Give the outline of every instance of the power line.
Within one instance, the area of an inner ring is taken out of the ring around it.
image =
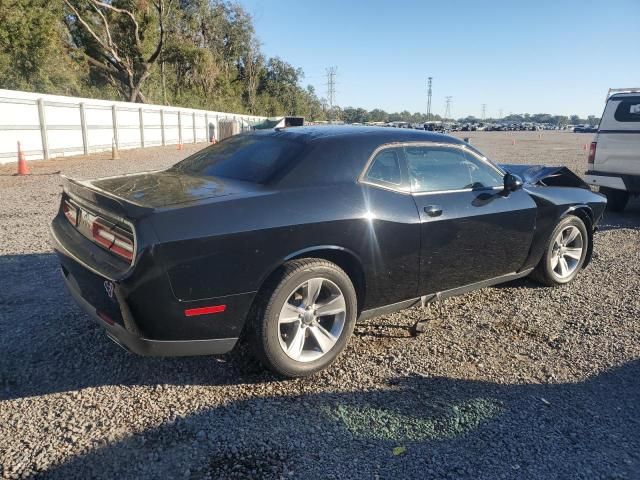
[[[334,106],[336,90],[335,88],[336,82],[337,66],[333,66],[326,69],[327,85],[327,100],[329,104],[329,108],[330,118],[332,117]]]
[[[427,93],[427,121],[431,121],[431,112],[432,90],[432,81],[433,77],[428,77],[428,81],[427,84],[428,88]]]
[[[451,118],[451,110],[452,96],[447,96],[445,97],[446,101],[446,106],[444,119],[446,120]]]

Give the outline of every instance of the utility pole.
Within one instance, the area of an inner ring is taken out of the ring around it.
[[[333,112],[336,92],[335,88],[336,82],[337,67],[333,66],[326,69],[327,81],[327,100],[329,104],[329,120],[331,121],[333,116]]]
[[[486,110],[487,104],[482,104],[481,117],[483,121],[486,119]]]
[[[432,81],[433,77],[428,77],[428,81],[427,84],[428,88],[427,93],[427,121],[431,121],[431,112],[432,90]]]
[[[446,101],[446,106],[444,120],[446,120],[450,119],[451,115],[451,110],[452,96],[447,96],[445,97]]]

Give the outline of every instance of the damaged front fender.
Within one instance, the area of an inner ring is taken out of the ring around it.
[[[589,185],[576,174],[568,168],[563,166],[555,166],[555,167],[539,165],[503,164],[499,165],[507,172],[520,176],[525,183],[533,185],[568,187],[590,189]]]

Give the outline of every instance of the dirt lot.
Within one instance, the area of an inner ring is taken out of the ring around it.
[[[524,280],[446,300],[441,309],[414,309],[359,324],[345,353],[331,369],[307,380],[283,381],[256,369],[238,352],[222,358],[153,359],[136,357],[119,349],[74,305],[63,288],[47,236],[47,225],[57,209],[60,180],[55,171],[84,178],[165,167],[198,148],[190,145],[183,151],[167,148],[123,152],[121,161],[110,161],[107,155],[31,163],[32,177],[11,177],[16,165],[0,166],[0,477],[87,478],[467,478],[471,479],[640,478],[640,203],[633,203],[625,214],[606,216],[596,239],[594,262],[570,286],[550,290]],[[471,132],[472,143],[499,162],[563,164],[582,174],[590,134]],[[429,318],[427,333],[412,339],[407,329],[417,318]]]

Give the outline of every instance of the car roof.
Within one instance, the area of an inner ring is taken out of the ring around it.
[[[353,183],[361,173],[371,155],[381,146],[414,142],[435,142],[456,145],[465,144],[462,140],[442,134],[420,130],[385,127],[340,125],[289,127],[255,131],[247,134],[282,139],[304,145],[299,160],[277,181],[281,188],[291,187],[295,188],[348,182]]]
[[[615,93],[610,96],[607,100],[607,101],[624,99],[630,97],[639,97],[640,95],[640,91],[634,91],[632,92],[627,92]]]
[[[428,131],[412,129],[374,126],[328,125],[312,126],[277,128],[269,132],[274,135],[293,140],[299,140],[305,142],[336,139],[343,141],[351,139],[355,141],[365,141],[370,144],[375,143],[379,144],[409,142],[435,142],[457,144],[465,143],[461,140],[450,136]]]

